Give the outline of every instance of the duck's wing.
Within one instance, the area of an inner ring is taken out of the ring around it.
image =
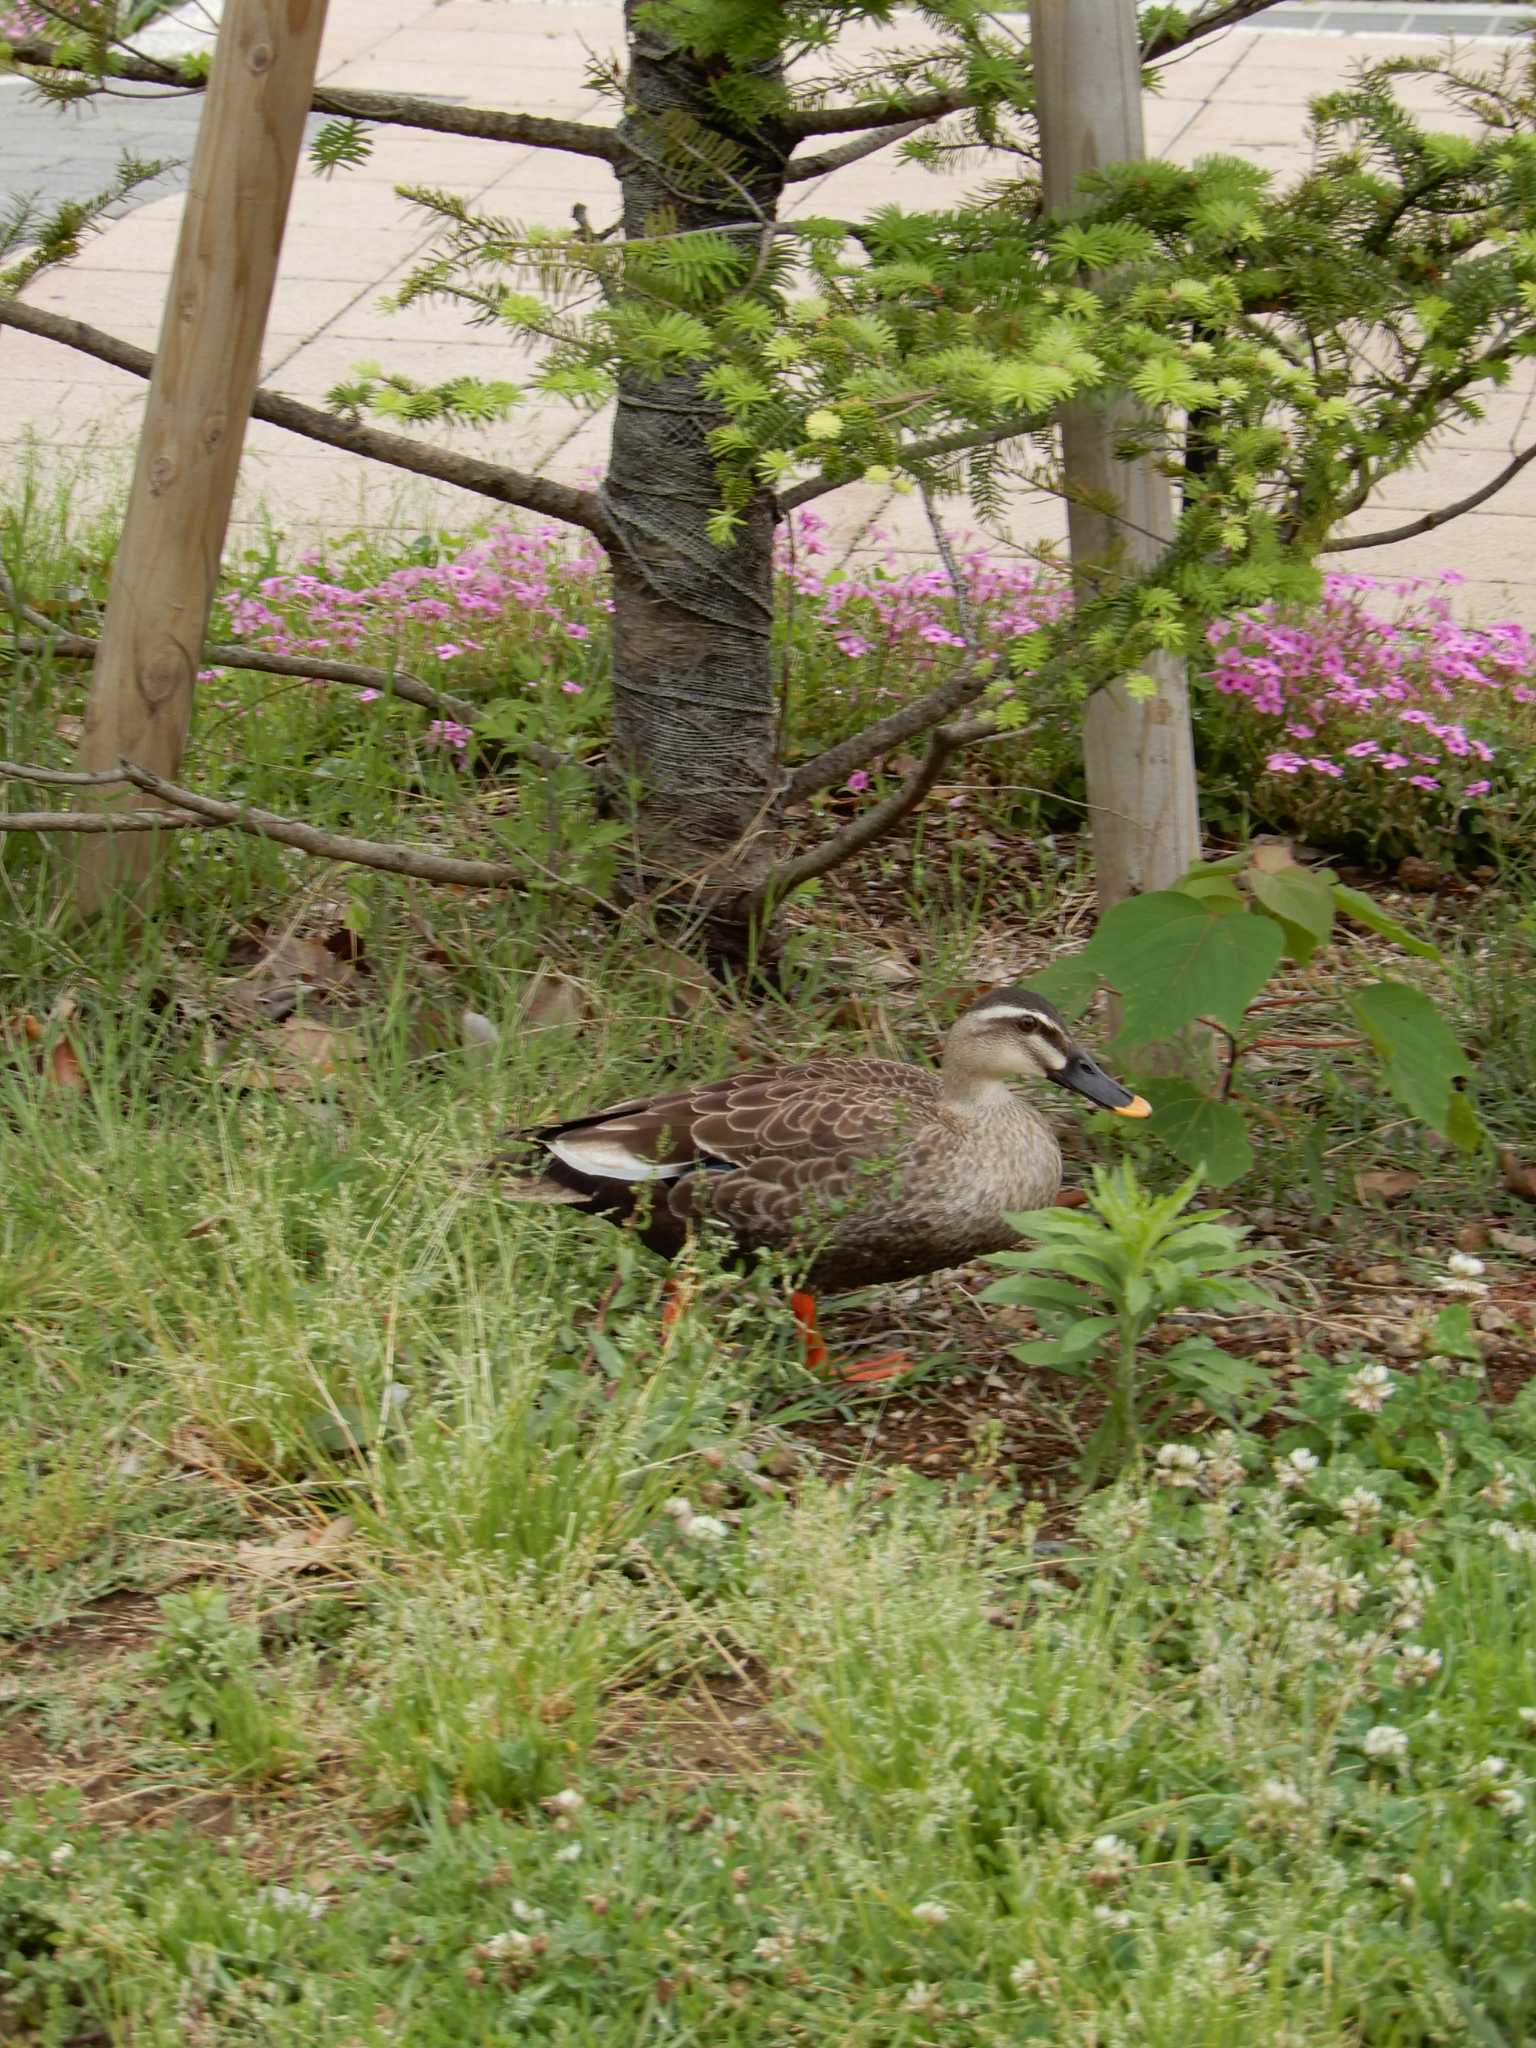
[[[568,1173],[594,1182],[675,1182],[701,1169],[731,1170],[766,1179],[798,1181],[812,1167],[827,1175],[845,1161],[849,1171],[891,1145],[932,1088],[924,1071],[890,1062],[827,1060],[793,1067],[741,1072],[695,1087],[617,1103],[597,1112],[525,1133]]]

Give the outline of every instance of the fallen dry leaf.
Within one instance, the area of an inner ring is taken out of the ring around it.
[[[1416,1191],[1422,1182],[1422,1175],[1407,1168],[1380,1168],[1358,1172],[1354,1178],[1356,1197],[1362,1202],[1378,1200],[1391,1205],[1400,1202]]]
[[[331,1569],[337,1565],[350,1540],[354,1526],[350,1518],[342,1514],[321,1524],[291,1527],[266,1540],[248,1540],[235,1545],[235,1563],[252,1577],[273,1579],[308,1570]]]
[[[517,1024],[522,1030],[538,1031],[576,1026],[585,1021],[588,1011],[586,995],[580,984],[571,977],[542,965],[525,989],[517,1014]]]
[[[1497,1157],[1504,1185],[1509,1192],[1526,1201],[1536,1203],[1536,1167],[1521,1160],[1511,1147],[1499,1150]]]
[[[1460,1226],[1454,1234],[1454,1242],[1457,1249],[1474,1254],[1484,1250],[1490,1241],[1490,1228],[1484,1221],[1472,1220]]]
[[[1488,1237],[1491,1245],[1508,1254],[1522,1258],[1536,1259],[1536,1236],[1496,1227],[1489,1230]]]

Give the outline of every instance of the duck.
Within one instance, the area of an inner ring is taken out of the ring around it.
[[[633,1228],[648,1249],[674,1260],[701,1226],[725,1232],[730,1256],[745,1263],[764,1250],[791,1256],[800,1277],[789,1299],[809,1370],[858,1384],[897,1377],[914,1363],[904,1352],[833,1365],[817,1324],[818,1297],[924,1277],[1018,1243],[1007,1216],[1053,1206],[1061,1190],[1062,1158],[1053,1127],[1012,1084],[1047,1081],[1123,1117],[1146,1117],[1151,1105],[1113,1078],[1075,1039],[1051,1001],[1021,986],[993,987],[968,1004],[948,1029],[938,1070],[880,1057],[829,1058],[747,1070],[626,1100],[555,1123],[509,1134],[513,1158],[532,1150],[533,1161],[501,1186],[509,1200],[564,1204]],[[663,1318],[668,1324],[681,1312],[682,1298],[674,1288]]]

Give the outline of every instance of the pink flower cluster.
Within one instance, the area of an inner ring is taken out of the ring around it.
[[[777,565],[796,597],[813,600],[812,624],[851,666],[835,692],[862,718],[932,685],[948,651],[967,647],[961,608],[947,569],[941,565],[905,570],[882,528],[869,528],[868,539],[888,545],[875,563],[852,574],[844,567],[827,574],[817,562],[830,552],[825,519],[803,508],[777,534]],[[1064,582],[1027,560],[1002,561],[975,544],[956,548],[955,562],[984,663],[997,663],[1011,642],[1034,632],[1069,609],[1072,597]],[[856,794],[869,788],[872,776],[859,769],[845,786]]]
[[[1264,765],[1268,773],[1341,782],[1385,775],[1417,790],[1464,801],[1486,794],[1493,785],[1480,770],[1494,760],[1496,750],[1472,728],[1512,706],[1536,703],[1528,678],[1536,667],[1536,649],[1524,628],[1506,621],[1474,630],[1454,623],[1445,589],[1463,580],[1449,571],[1438,578],[1383,579],[1361,574],[1328,576],[1320,603],[1301,616],[1268,606],[1211,625],[1207,637],[1215,654],[1210,677],[1219,692],[1244,699],[1259,716],[1279,722],[1286,745],[1269,751]],[[1366,596],[1381,591],[1405,601],[1394,619],[1368,609]]]
[[[497,634],[511,618],[519,623],[519,671],[529,689],[553,684],[566,696],[580,696],[585,686],[568,672],[602,650],[593,636],[613,607],[607,592],[604,558],[593,543],[547,523],[524,532],[503,524],[440,564],[402,566],[377,579],[354,584],[318,573],[320,557],[303,556],[301,573],[268,576],[253,587],[220,598],[228,637],[273,652],[333,659],[353,657],[387,667],[392,661],[426,670],[486,651],[471,629]],[[455,720],[439,720],[427,727],[425,743],[462,756],[471,733]],[[356,701],[374,702],[382,692],[365,688]]]
[[[29,35],[41,33],[49,24],[47,15],[30,0],[15,0],[8,9],[0,10],[0,41],[15,41]]]

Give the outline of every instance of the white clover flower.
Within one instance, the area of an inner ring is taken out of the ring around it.
[[[1394,1673],[1395,1683],[1407,1687],[1423,1687],[1438,1675],[1443,1666],[1443,1656],[1439,1650],[1411,1642],[1400,1646]]]
[[[951,1916],[948,1907],[938,1901],[926,1900],[913,1905],[911,1917],[921,1925],[935,1927],[947,1924]]]
[[[1508,1818],[1517,1818],[1524,1812],[1526,1805],[1525,1794],[1513,1786],[1496,1786],[1490,1794],[1490,1803],[1501,1816]]]
[[[1308,1449],[1300,1447],[1280,1458],[1274,1459],[1272,1468],[1277,1482],[1283,1489],[1290,1490],[1301,1487],[1319,1469],[1320,1461],[1316,1455]]]
[[[1371,1527],[1384,1505],[1381,1496],[1366,1487],[1357,1487],[1337,1502],[1339,1513],[1354,1533],[1362,1533]]]
[[[1524,1557],[1536,1557],[1536,1528],[1519,1527],[1502,1521],[1496,1521],[1489,1524],[1488,1533],[1503,1543],[1512,1554]]]
[[[1413,1897],[1417,1892],[1417,1882],[1411,1873],[1405,1871],[1397,1874],[1393,1880],[1394,1888],[1406,1897]]]
[[[19,1860],[12,1851],[0,1849],[0,1871],[16,1868]]]
[[[1495,1779],[1502,1777],[1509,1767],[1507,1758],[1496,1755],[1489,1755],[1480,1761],[1476,1768],[1484,1778]]]
[[[1536,1732],[1536,1706],[1521,1706],[1517,1711],[1517,1716],[1525,1732]]]
[[[1446,1262],[1449,1273],[1461,1279],[1474,1279],[1482,1277],[1486,1270],[1485,1262],[1480,1258],[1460,1250],[1455,1250],[1449,1256]]]
[[[1106,1833],[1094,1838],[1091,1847],[1092,1860],[1089,1871],[1090,1879],[1101,1882],[1112,1881],[1136,1868],[1137,1858],[1134,1849],[1115,1833]]]
[[[558,1863],[567,1864],[577,1860],[583,1855],[583,1844],[579,1841],[572,1841],[563,1846],[555,1852],[553,1860]]]
[[[1134,1923],[1134,1917],[1129,1910],[1112,1908],[1101,1903],[1093,1908],[1093,1918],[1100,1923],[1120,1931],[1128,1930]]]
[[[550,1812],[569,1816],[581,1811],[587,1803],[584,1795],[573,1787],[566,1787],[543,1801],[544,1807]]]
[[[520,1930],[510,1930],[489,1937],[475,1947],[475,1954],[486,1961],[520,1963],[530,1960],[536,1952],[536,1938]]]
[[[1514,1496],[1506,1466],[1500,1461],[1495,1462],[1490,1480],[1479,1492],[1478,1497],[1490,1506],[1501,1510],[1510,1507]]]
[[[723,1542],[731,1533],[728,1525],[717,1517],[706,1515],[692,1515],[678,1523],[680,1533],[689,1541],[707,1544]]]
[[[764,1936],[754,1945],[753,1954],[760,1961],[771,1966],[776,1966],[786,1961],[791,1953],[794,1945],[791,1937],[784,1934]]]
[[[935,2018],[942,2017],[943,2009],[938,1988],[918,1979],[907,1990],[902,2005],[903,2010]]]
[[[662,1502],[660,1512],[664,1515],[676,1520],[681,1520],[692,1517],[693,1512],[692,1503],[684,1496],[672,1496]]]
[[[1473,1279],[1452,1276],[1439,1278],[1435,1284],[1441,1292],[1464,1299],[1484,1299],[1489,1293],[1489,1285],[1485,1282]]]
[[[1362,1749],[1366,1756],[1376,1760],[1397,1760],[1407,1755],[1409,1746],[1407,1736],[1402,1730],[1387,1724],[1377,1724],[1367,1730],[1361,1744]]]
[[[1254,1790],[1253,1798],[1255,1803],[1277,1812],[1304,1810],[1307,1804],[1305,1796],[1293,1782],[1286,1778],[1272,1777],[1261,1782]]]
[[[1357,1612],[1369,1587],[1363,1574],[1346,1574],[1334,1565],[1315,1561],[1307,1561],[1295,1567],[1291,1575],[1291,1582],[1316,1610],[1329,1616]]]
[[[1203,1458],[1199,1449],[1190,1444],[1166,1443],[1157,1450],[1155,1461],[1156,1476],[1159,1482],[1177,1488],[1192,1488],[1198,1485]]]
[[[64,1868],[74,1859],[76,1853],[72,1844],[62,1842],[49,1853],[48,1861],[51,1868],[57,1870]]]
[[[1215,1439],[1215,1447],[1206,1459],[1202,1474],[1202,1481],[1209,1490],[1218,1493],[1231,1486],[1240,1484],[1245,1476],[1245,1469],[1237,1448],[1237,1439],[1231,1431],[1223,1431]]]
[[[1015,1964],[1009,1973],[1009,1981],[1013,1989],[1022,1994],[1028,1992],[1040,1980],[1041,1972],[1039,1964],[1030,1958],[1024,1958]]]
[[[1387,1400],[1397,1389],[1391,1373],[1386,1366],[1373,1362],[1362,1367],[1348,1380],[1343,1397],[1345,1403],[1366,1414],[1379,1414],[1384,1408]]]
[[[265,1902],[282,1910],[296,1912],[308,1919],[317,1920],[325,1914],[331,1903],[328,1899],[317,1896],[301,1888],[292,1888],[281,1885],[270,1885],[257,1894]],[[55,1851],[50,1861],[55,1861],[59,1852]]]

